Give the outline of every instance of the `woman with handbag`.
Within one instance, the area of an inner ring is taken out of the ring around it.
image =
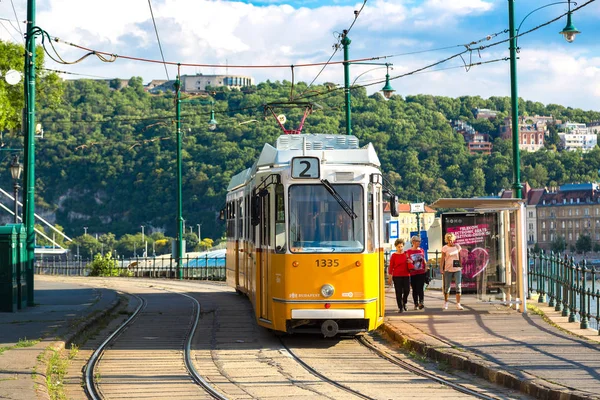
[[[464,309],[460,303],[461,295],[462,273],[462,269],[460,261],[460,254],[461,246],[455,243],[456,238],[453,233],[447,233],[445,236],[446,245],[443,246],[441,252],[441,265],[443,270],[444,286],[444,302],[443,309],[448,310],[448,297],[450,292],[452,279],[455,279],[456,291],[456,307],[459,311]]]
[[[426,278],[427,268],[424,251],[420,246],[421,238],[416,235],[411,238],[412,247],[406,251],[407,255],[413,261],[413,268],[410,272],[410,281],[412,290],[414,305],[414,310],[420,309],[424,309],[424,289]]]

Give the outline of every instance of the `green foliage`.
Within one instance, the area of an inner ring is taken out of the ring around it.
[[[576,249],[578,253],[584,253],[588,252],[592,250],[592,240],[590,236],[588,235],[580,235],[575,244]]]
[[[567,246],[566,240],[565,237],[561,236],[557,236],[555,240],[551,242],[551,250],[555,253],[562,253],[566,250]],[[575,249],[571,249],[572,252]]]
[[[38,97],[37,118],[44,126],[44,139],[36,141],[36,204],[51,212],[70,237],[87,225],[89,234],[74,238],[68,247],[85,258],[98,253],[115,253],[119,256],[141,256],[147,240],[149,255],[171,253],[171,237],[176,236],[177,172],[173,93],[151,94],[144,91],[142,79],[136,76],[128,80],[72,80],[61,82],[48,74],[41,79],[45,89]],[[371,142],[376,150],[386,177],[395,187],[401,201],[430,203],[441,197],[465,197],[490,195],[513,186],[512,143],[496,137],[498,127],[510,112],[510,98],[467,96],[458,98],[424,95],[402,97],[396,95],[386,102],[379,93],[368,96],[365,89],[352,89],[352,130],[362,146]],[[266,81],[244,91],[216,88],[212,97],[219,125],[216,131],[207,130],[211,107],[205,102],[182,102],[182,189],[183,215],[190,227],[202,223],[203,239],[187,232],[188,249],[208,247],[208,241],[221,239],[226,227],[217,217],[224,204],[227,185],[232,176],[253,164],[265,143],[273,144],[282,133],[272,117],[263,118],[263,103],[288,100],[292,89],[291,83]],[[553,143],[545,150],[521,155],[522,180],[535,187],[553,186],[571,182],[597,180],[600,167],[600,148],[585,154],[556,151],[557,144]],[[329,92],[326,85],[310,87],[309,93],[328,92],[326,96],[310,98],[320,105],[306,120],[303,133],[345,134],[344,96],[341,91]],[[461,118],[494,138],[492,155],[486,156],[469,154],[462,136],[452,131],[448,121]],[[558,119],[586,122],[600,119],[600,113],[520,100],[522,115],[552,115]],[[7,96],[0,90],[0,131],[17,128],[22,102],[22,86]],[[14,60],[15,69],[22,69],[22,49],[18,45],[12,50],[0,51],[0,68],[4,60]],[[304,110],[287,108],[274,111],[287,115],[286,128],[298,128]],[[496,120],[475,120],[472,110],[477,107],[498,110]],[[294,84],[294,97],[309,89],[304,82]],[[10,186],[8,174],[0,174],[0,186]],[[16,137],[6,141],[10,148],[21,144]],[[142,240],[139,225],[146,225],[146,237]]]
[[[131,275],[130,271],[123,269],[117,267],[117,262],[112,257],[112,253],[108,253],[103,256],[100,254],[96,254],[93,261],[89,264],[87,266],[90,271],[90,276],[129,276]]]

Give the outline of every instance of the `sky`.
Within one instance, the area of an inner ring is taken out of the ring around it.
[[[333,51],[342,31],[350,29],[349,59],[354,60],[378,57],[373,63],[390,63],[391,85],[400,96],[426,94],[456,97],[465,95],[494,96],[510,96],[510,67],[508,43],[493,44],[508,38],[508,0],[313,0],[213,1],[199,0],[29,0],[37,3],[36,24],[52,37],[61,39],[53,45],[61,58],[71,63],[87,53],[69,44],[118,55],[167,62],[217,66],[183,66],[181,75],[206,74],[232,74],[253,76],[256,82],[292,80],[292,64],[294,82],[344,84],[344,70],[341,64],[305,67],[299,65],[343,60],[343,50]],[[600,1],[581,0],[571,7],[587,6],[573,12],[572,22],[581,33],[573,43],[567,43],[559,33],[566,25],[566,17],[518,38],[518,95],[526,100],[600,111]],[[175,79],[178,66],[120,58],[109,64],[92,55],[75,64],[64,65],[56,63],[46,56],[46,68],[68,72],[60,75],[65,79],[92,78],[129,78],[141,75],[145,84],[154,79]],[[515,23],[521,34],[566,13],[568,4],[547,0],[515,0]],[[27,0],[0,0],[0,40],[22,42],[26,16]],[[350,65],[350,83],[367,86],[369,94],[379,90],[386,73],[385,66],[357,64]],[[462,52],[460,56],[421,71],[414,72]],[[467,66],[481,61],[487,64]]]

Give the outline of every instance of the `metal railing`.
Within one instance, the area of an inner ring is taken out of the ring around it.
[[[127,259],[115,259],[115,268],[119,270],[121,276],[157,278],[177,278],[177,263],[174,257],[159,256],[161,257],[138,257]],[[183,279],[224,281],[226,276],[225,257],[217,257],[206,255],[194,257],[185,257],[181,259],[182,266],[181,270]],[[91,271],[92,259],[70,259],[64,256],[57,255],[41,257],[35,260],[35,274],[78,276],[89,276]]]
[[[579,322],[581,329],[593,328],[597,330],[600,336],[600,292],[597,281],[600,277],[600,272],[592,265],[588,265],[586,260],[576,263],[573,258],[566,255],[550,253],[528,251],[528,298],[534,300],[537,295],[537,303],[546,303],[556,311],[560,311],[564,317],[568,317],[568,322]]]

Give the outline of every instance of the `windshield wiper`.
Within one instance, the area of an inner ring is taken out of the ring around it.
[[[321,181],[327,190],[334,198],[344,210],[353,220],[357,218],[358,217],[351,208],[339,194],[326,178],[321,180]]]

